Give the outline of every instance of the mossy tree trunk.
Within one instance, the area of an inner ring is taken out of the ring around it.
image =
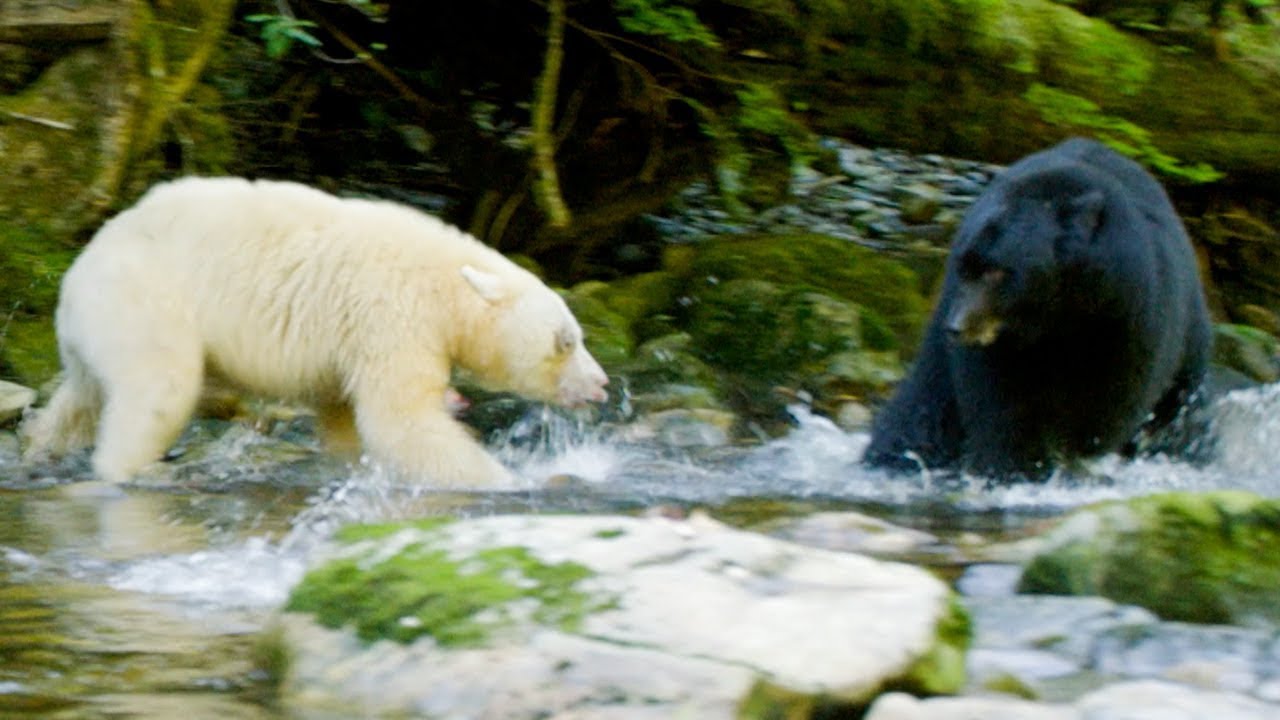
[[[537,177],[534,186],[539,205],[546,214],[550,226],[557,229],[567,228],[571,221],[571,215],[562,195],[555,159],[556,140],[554,121],[559,78],[564,54],[565,0],[550,0],[548,6],[549,18],[543,71],[538,81],[532,116],[531,141],[533,148],[533,162]]]

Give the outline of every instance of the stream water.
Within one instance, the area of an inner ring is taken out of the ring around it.
[[[846,432],[797,406],[791,433],[756,446],[680,451],[549,413],[530,415],[490,445],[530,483],[521,491],[485,494],[413,491],[389,485],[374,468],[342,466],[315,453],[302,453],[293,462],[260,463],[255,452],[265,440],[246,430],[227,429],[177,481],[141,482],[115,498],[87,492],[83,458],[47,475],[20,466],[13,436],[0,434],[0,718],[290,718],[273,704],[265,679],[255,674],[251,660],[254,636],[303,572],[308,557],[340,523],[437,514],[468,515],[501,512],[678,512],[705,506],[728,521],[747,525],[767,515],[804,515],[818,510],[856,509],[951,539],[964,532],[995,540],[1019,535],[1025,524],[1091,501],[1164,491],[1234,487],[1280,497],[1280,386],[1233,393],[1215,409],[1218,458],[1203,467],[1157,458],[1132,461],[1103,457],[1083,477],[1055,478],[1046,484],[991,488],[979,478],[891,478],[856,465],[868,437]]]

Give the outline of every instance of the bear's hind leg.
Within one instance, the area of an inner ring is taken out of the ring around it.
[[[102,405],[102,394],[100,386],[74,352],[64,348],[62,355],[64,374],[62,381],[45,407],[38,410],[22,425],[21,434],[28,442],[23,458],[28,461],[56,458],[86,447],[92,443]]]
[[[106,401],[99,424],[96,446],[92,461],[95,473],[100,479],[115,483],[125,482],[145,466],[160,459],[181,433],[196,408],[203,382],[203,363],[198,340],[191,338],[180,348],[181,338],[170,336],[152,341],[157,346],[134,353],[125,353],[120,362],[103,370],[103,384],[106,389]]]

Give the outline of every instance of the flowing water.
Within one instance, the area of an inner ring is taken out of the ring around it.
[[[856,464],[867,441],[865,433],[847,433],[801,407],[794,408],[795,428],[786,436],[754,446],[685,451],[655,445],[627,431],[577,423],[549,413],[528,416],[490,444],[529,484],[524,490],[484,494],[412,491],[385,481],[373,467],[347,467],[305,452],[289,463],[262,464],[255,459],[260,442],[250,433],[228,431],[177,479],[131,486],[121,496],[89,492],[82,458],[46,475],[20,466],[12,436],[1,436],[0,479],[0,718],[285,718],[252,663],[253,639],[331,531],[343,523],[443,514],[468,515],[503,512],[680,512],[704,506],[732,522],[749,524],[768,515],[798,515],[828,509],[857,509],[947,537],[963,532],[994,539],[1015,536],[1029,522],[1085,503],[1162,491],[1240,488],[1280,498],[1280,386],[1232,393],[1214,409],[1217,458],[1201,467],[1157,457],[1133,462],[1105,457],[1074,477],[1056,477],[1044,484],[993,488],[979,478],[891,478]]]

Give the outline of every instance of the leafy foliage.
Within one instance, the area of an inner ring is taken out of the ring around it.
[[[739,105],[736,123],[739,128],[745,131],[752,131],[778,139],[794,165],[804,165],[812,160],[815,153],[812,133],[790,112],[781,93],[774,87],[761,83],[750,83],[735,92]]]
[[[287,55],[296,42],[312,47],[318,47],[323,43],[309,31],[318,26],[315,22],[277,14],[255,14],[245,17],[246,21],[260,25],[261,29],[261,37],[265,45],[267,53],[272,59],[280,59]]]
[[[1114,149],[1145,164],[1164,175],[1194,183],[1212,182],[1224,177],[1222,173],[1206,163],[1187,164],[1155,147],[1148,130],[1122,118],[1104,113],[1099,106],[1085,98],[1038,83],[1033,83],[1024,95],[1024,99],[1039,111],[1043,119],[1051,124],[1089,131]]]
[[[707,47],[719,47],[720,43],[717,35],[701,22],[693,10],[666,0],[613,0],[621,26],[628,32],[665,38],[679,43],[691,43]]]

